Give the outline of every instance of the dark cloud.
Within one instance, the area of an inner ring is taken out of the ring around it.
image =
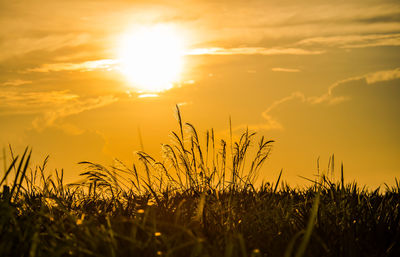
[[[355,22],[365,23],[369,24],[374,23],[400,23],[400,12],[393,12],[395,13],[391,13],[373,16],[371,17],[359,18],[352,20]]]

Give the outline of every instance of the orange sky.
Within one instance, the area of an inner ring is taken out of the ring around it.
[[[169,131],[178,129],[173,106],[180,104],[184,119],[197,127],[201,136],[205,136],[206,129],[213,127],[219,136],[224,136],[229,128],[229,115],[236,135],[247,128],[275,141],[273,151],[260,177],[273,182],[283,167],[283,178],[293,185],[305,183],[299,176],[312,178],[316,173],[318,156],[322,169],[326,169],[329,156],[334,153],[337,168],[343,160],[347,181],[356,180],[371,187],[393,182],[400,174],[400,20],[400,3],[396,1],[369,0],[333,1],[184,1],[0,1],[0,130],[0,146],[6,148],[9,143],[16,149],[32,145],[36,163],[50,154],[50,168],[65,168],[68,181],[73,181],[83,169],[76,162],[88,160],[112,166],[114,157],[131,164],[135,150],[140,150],[138,131],[140,127],[145,150],[159,157],[161,143],[169,143]],[[121,36],[135,26],[150,27],[158,24],[174,27],[185,42],[186,52],[181,76],[172,89],[157,93],[157,97],[144,97],[119,70],[118,47],[121,43]]]

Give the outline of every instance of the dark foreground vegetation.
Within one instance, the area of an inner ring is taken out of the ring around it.
[[[346,184],[343,180],[334,184],[323,174],[306,189],[291,188],[280,181],[280,177],[273,183],[263,183],[257,187],[253,184],[260,168],[269,155],[272,142],[261,138],[257,144],[252,143],[255,135],[246,131],[236,142],[231,138],[229,144],[222,140],[217,145],[213,132],[207,132],[205,142],[201,144],[196,131],[190,123],[183,125],[178,110],[179,132],[173,134],[174,143],[163,146],[164,156],[162,162],[158,162],[143,152],[138,152],[140,162],[130,168],[121,163],[109,168],[88,162],[83,162],[82,182],[64,185],[62,171],[49,176],[45,171],[46,159],[43,165],[31,168],[29,164],[31,154],[27,150],[19,156],[14,156],[1,181],[0,208],[0,256],[210,256],[395,256],[400,256],[400,185],[396,179],[396,186],[373,191],[358,187],[356,183]],[[248,149],[255,146],[253,155]]]

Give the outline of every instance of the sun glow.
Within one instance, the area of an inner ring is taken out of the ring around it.
[[[172,88],[174,83],[179,81],[183,65],[183,56],[185,51],[182,38],[172,26],[164,25],[156,25],[154,26],[141,27],[130,31],[123,36],[121,42],[119,49],[119,59],[121,72],[125,75],[130,82],[132,86],[140,92],[151,93],[164,91]]]

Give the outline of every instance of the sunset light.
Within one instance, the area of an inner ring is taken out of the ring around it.
[[[54,0],[3,0],[0,5],[0,186],[0,256],[143,257],[260,257],[271,256],[304,257],[385,257],[400,256],[400,0],[300,1],[296,0],[204,1],[150,0],[76,1]]]
[[[179,81],[180,74],[183,66],[183,56],[184,52],[183,41],[181,37],[173,27],[166,25],[156,25],[152,26],[143,26],[129,31],[123,35],[118,52],[120,63],[120,69],[129,81],[132,87],[136,88],[139,92],[159,92],[173,88],[173,83]]]

